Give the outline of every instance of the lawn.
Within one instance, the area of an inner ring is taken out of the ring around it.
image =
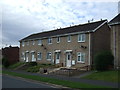
[[[18,67],[23,64],[25,63],[23,62],[19,62],[17,63],[16,63],[12,65],[11,65],[7,68],[11,69],[14,69]]]
[[[95,72],[87,76],[81,78],[91,79],[96,80],[100,80],[114,82],[118,82],[118,71],[101,71],[103,72],[98,71],[100,72]],[[120,82],[120,81],[119,80],[119,82]]]
[[[40,81],[50,83],[64,86],[72,88],[109,88],[111,87],[98,86],[90,84],[75,82],[69,81],[56,79],[52,78],[37,76],[36,76],[25,74],[13,72],[7,71],[3,71],[4,74],[6,74],[10,75],[24,78],[29,79]]]

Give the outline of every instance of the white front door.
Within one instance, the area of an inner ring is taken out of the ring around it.
[[[36,61],[35,56],[35,52],[33,52],[31,53],[32,57],[32,61]]]
[[[71,53],[65,53],[67,54],[66,59],[67,59],[66,64],[67,67],[71,67]]]
[[[25,59],[27,63],[28,61],[28,51],[26,54],[26,58]]]
[[[56,64],[60,63],[60,53],[56,53]]]

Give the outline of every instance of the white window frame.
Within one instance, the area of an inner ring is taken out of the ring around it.
[[[21,59],[25,60],[25,53],[23,51],[21,54]]]
[[[60,37],[59,36],[55,39],[57,39],[57,43],[60,43]]]
[[[50,38],[52,37],[48,38],[48,44],[52,44],[52,38]]]
[[[42,40],[40,40],[42,39],[38,40],[38,45],[42,45]]]
[[[77,62],[84,63],[85,63],[85,53],[81,52],[78,52],[77,55]],[[80,57],[80,61],[79,62],[78,57]],[[84,59],[84,61],[81,60]],[[82,59],[82,57],[83,57],[83,58]]]
[[[25,46],[25,42],[23,40],[22,42],[22,46],[24,47]]]
[[[48,61],[52,60],[52,54],[53,53],[49,52],[47,53],[47,57],[46,57]],[[49,55],[49,56],[48,57],[48,55]]]
[[[32,45],[35,45],[35,40],[32,40]]]
[[[68,35],[67,38],[67,42],[71,42],[71,35]]]
[[[84,34],[78,34],[78,42],[85,42],[86,38],[86,35]]]
[[[39,52],[37,54],[37,59],[40,60],[42,59],[42,54],[43,53]],[[40,59],[39,57],[40,54]]]

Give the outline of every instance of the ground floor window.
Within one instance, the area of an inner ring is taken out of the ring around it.
[[[23,51],[21,54],[21,59],[25,60],[25,53]]]
[[[49,52],[47,54],[47,60],[51,60],[52,58],[52,54],[53,53]]]
[[[77,54],[77,61],[80,62],[84,63],[85,61],[85,53],[79,52]]]
[[[38,52],[37,54],[38,60],[41,60],[42,56],[41,52]]]

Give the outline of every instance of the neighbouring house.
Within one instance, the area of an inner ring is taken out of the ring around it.
[[[111,49],[114,56],[114,67],[116,68],[120,67],[120,12],[118,15],[109,22],[109,24],[111,27]]]
[[[10,46],[8,47],[2,48],[2,55],[3,59],[4,57],[8,60],[9,64],[14,64],[18,62],[19,62],[19,47],[14,47]]]
[[[91,22],[91,23],[89,22],[85,24],[82,24],[64,28],[62,28],[55,30],[38,33],[30,35],[20,40],[20,61],[29,62],[47,63],[60,64],[61,66],[68,67],[74,66],[76,67],[80,67],[89,66],[93,65],[94,61],[93,60],[95,54],[101,51],[106,50],[110,50],[110,28],[108,25],[107,20],[100,20],[102,21]]]
[[[2,63],[2,50],[0,48],[0,66]]]

